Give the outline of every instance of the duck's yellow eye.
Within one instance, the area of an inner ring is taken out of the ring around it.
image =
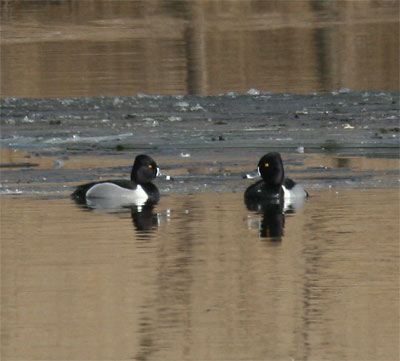
[[[148,168],[152,168],[154,167],[150,164],[149,163]]]
[[[269,167],[269,163],[267,161],[264,165],[266,168]]]

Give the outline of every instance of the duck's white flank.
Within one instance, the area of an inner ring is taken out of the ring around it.
[[[99,183],[90,188],[86,194],[86,198],[115,198],[121,199],[135,203],[140,203],[145,202],[148,198],[148,196],[141,186],[137,185],[136,189],[133,190],[121,187],[115,184],[111,183]]]
[[[284,211],[292,210],[297,211],[303,206],[306,200],[307,196],[307,195],[305,191],[301,185],[297,184],[293,187],[293,188],[289,190],[283,185],[282,184],[282,188],[284,192]]]
[[[300,184],[295,184],[295,185],[292,189],[288,190],[283,184],[282,187],[282,188],[284,192],[284,198],[286,199],[299,198],[303,198],[307,196],[306,192]]]

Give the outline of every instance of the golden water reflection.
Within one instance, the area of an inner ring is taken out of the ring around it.
[[[150,233],[138,230],[129,211],[110,213],[84,210],[68,199],[42,200],[35,198],[3,198],[1,203],[2,325],[2,360],[15,360],[74,360],[93,359],[178,360],[245,359],[392,360],[398,359],[399,317],[399,240],[398,217],[399,193],[395,190],[314,191],[307,204],[295,215],[286,215],[284,236],[279,243],[260,238],[257,224],[261,216],[247,210],[241,193],[210,193],[164,196],[154,210],[158,214],[158,222]]]
[[[190,94],[213,95],[230,91],[244,92],[251,88],[256,88],[264,92],[282,92],[305,93],[336,90],[345,87],[356,90],[399,90],[399,1],[394,1],[263,1],[256,0],[236,1],[218,0],[186,1],[87,1],[2,1],[1,72],[1,96],[62,97],[103,95],[116,96],[142,93],[159,94]]]

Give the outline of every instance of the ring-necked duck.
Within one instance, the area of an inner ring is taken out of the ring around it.
[[[158,189],[151,181],[157,176],[161,174],[155,161],[150,156],[141,154],[136,157],[132,168],[130,180],[125,179],[109,180],[89,183],[78,186],[75,191],[71,194],[72,198],[79,202],[84,202],[97,199],[106,199],[126,204],[131,204],[142,205],[149,201],[154,203],[158,202],[160,195]]]
[[[272,152],[263,156],[258,163],[257,172],[263,179],[248,187],[245,192],[245,200],[251,202],[251,201],[264,203],[273,202],[280,203],[283,199],[285,211],[289,206],[298,209],[304,202],[304,201],[308,196],[308,194],[301,185],[296,183],[291,178],[285,178],[283,163],[280,154],[276,152]],[[248,174],[244,178],[252,178],[252,175]]]

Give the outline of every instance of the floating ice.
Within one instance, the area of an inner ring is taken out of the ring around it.
[[[177,116],[171,116],[167,118],[169,119],[168,120],[171,122],[178,122],[182,121],[182,118]]]
[[[190,108],[192,112],[193,111],[197,111],[199,110],[203,111],[207,111],[199,104],[196,105]]]
[[[25,123],[34,123],[34,120],[29,118],[27,115],[23,118],[22,122]]]
[[[72,137],[60,138],[56,137],[45,140],[43,142],[47,144],[62,144],[74,142],[79,143],[97,143],[101,142],[106,141],[120,140],[129,137],[133,135],[133,133],[127,133],[123,134],[106,136],[92,136],[94,137],[89,136],[83,137],[76,134],[75,133]]]
[[[248,90],[247,93],[249,95],[260,95],[260,91],[258,89],[252,88]]]
[[[180,108],[182,108],[187,109],[185,108],[189,107],[189,103],[184,101],[181,101],[176,103],[175,102],[174,106]]]
[[[300,111],[296,111],[295,114],[300,115],[308,115],[309,113],[307,108],[304,108]]]
[[[113,100],[113,105],[115,106],[119,105],[123,103],[123,100],[121,98],[117,97],[116,96]]]
[[[147,117],[149,118],[144,118],[145,124],[150,126],[155,127],[159,125],[159,122],[153,118]]]

